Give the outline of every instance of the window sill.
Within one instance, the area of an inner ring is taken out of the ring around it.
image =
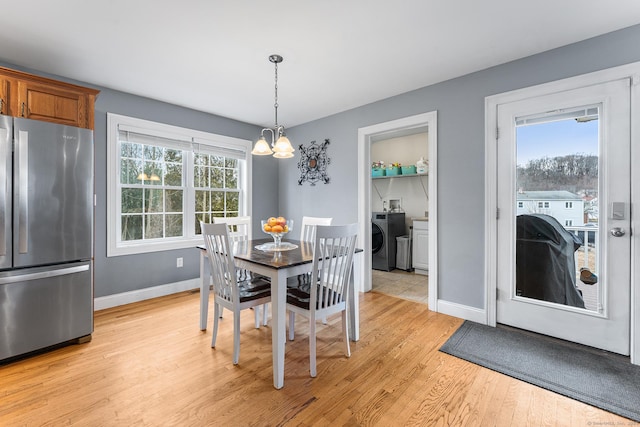
[[[107,257],[113,257],[127,255],[131,255],[157,252],[188,248],[193,248],[204,243],[203,238],[199,236],[191,239],[184,239],[173,241],[165,241],[153,243],[148,243],[122,244],[119,246],[113,247],[109,247],[107,251]]]

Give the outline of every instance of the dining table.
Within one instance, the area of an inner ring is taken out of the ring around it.
[[[272,239],[257,239],[235,243],[234,248],[234,261],[237,268],[247,270],[270,278],[272,313],[271,321],[272,337],[273,384],[276,389],[281,389],[284,385],[284,372],[286,333],[286,308],[287,278],[312,272],[313,262],[313,244],[309,242],[293,240],[282,240],[282,247],[273,249]],[[348,298],[349,302],[348,312],[349,336],[352,341],[359,341],[359,303],[358,299],[359,279],[359,265],[362,249],[356,249],[350,281]],[[200,329],[205,331],[207,322],[211,279],[209,263],[207,259],[206,249],[205,245],[199,245],[200,253]]]

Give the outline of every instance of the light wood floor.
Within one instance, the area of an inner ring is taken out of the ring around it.
[[[301,318],[296,324],[297,340],[286,345],[285,388],[276,391],[272,385],[270,326],[254,329],[252,312],[246,310],[242,317],[240,365],[232,365],[232,317],[229,312],[222,321],[216,350],[210,347],[211,331],[201,332],[198,327],[198,293],[184,293],[96,312],[95,331],[91,343],[70,346],[0,367],[0,426],[205,426],[340,425],[396,426],[419,425],[493,426],[554,425],[562,426],[631,425],[625,419],[442,353],[437,350],[463,321],[428,311],[425,305],[372,292],[361,295],[361,340],[351,344],[352,356],[348,360],[342,353],[339,317],[331,317],[327,326],[318,325],[318,377],[313,379],[308,376],[307,323]]]

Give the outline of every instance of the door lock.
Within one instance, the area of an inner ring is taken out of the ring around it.
[[[625,232],[624,228],[619,227],[615,227],[610,230],[610,234],[615,237],[621,237],[625,235]]]

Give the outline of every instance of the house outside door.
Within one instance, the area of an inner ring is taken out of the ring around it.
[[[487,195],[496,202],[492,210],[488,202],[487,213],[492,211],[497,218],[490,229],[489,248],[494,250],[488,269],[488,284],[495,277],[494,302],[488,285],[488,324],[502,323],[626,355],[630,353],[632,248],[631,227],[631,106],[632,78],[615,78],[587,84],[559,84],[556,91],[542,91],[538,88],[525,89],[500,99],[499,94],[487,103],[496,130],[494,174],[495,193]],[[568,128],[574,135],[565,134]],[[582,215],[575,215],[582,208]]]

